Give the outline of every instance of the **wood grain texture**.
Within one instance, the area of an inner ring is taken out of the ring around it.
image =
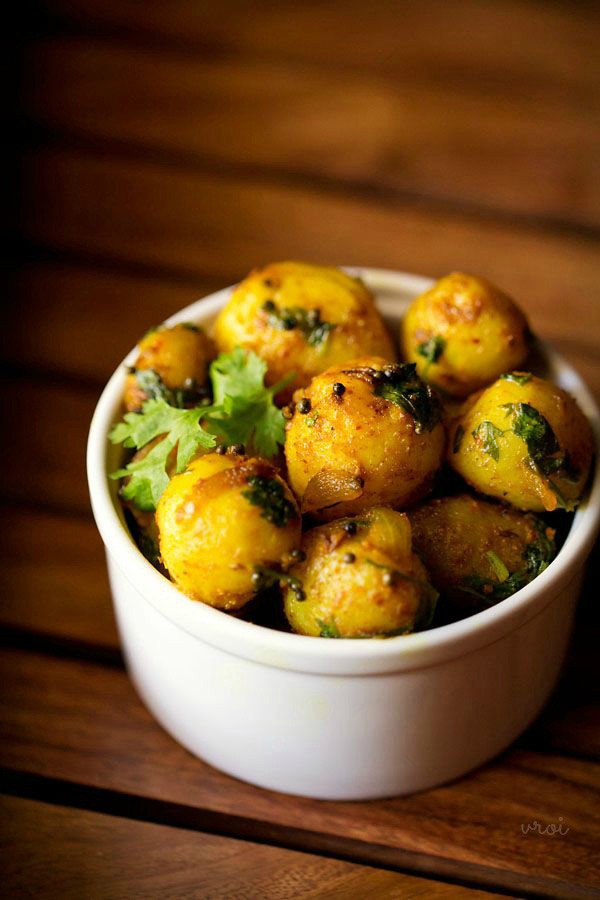
[[[448,5],[435,0],[411,0],[400,5],[379,0],[367,9],[359,0],[348,0],[342,6],[334,0],[319,3],[317,12],[313,4],[300,5],[268,0],[255,6],[250,17],[245,0],[205,0],[200,7],[194,0],[173,0],[148,8],[141,17],[138,4],[133,0],[45,0],[43,7],[50,16],[100,33],[103,27],[133,40],[148,39],[153,47],[171,45],[183,52],[232,52],[297,59],[329,69],[340,66],[347,70],[371,70],[400,77],[415,73],[434,79],[484,80],[490,90],[504,91],[507,84],[515,83],[526,89],[541,82],[550,85],[557,94],[593,89],[599,66],[596,45],[599,17],[594,4],[548,4],[541,0],[505,0],[501,3],[483,4],[473,0]]]
[[[3,564],[0,570],[0,624],[4,627],[42,636],[47,640],[69,641],[77,647],[93,647],[111,651],[111,657],[116,657],[119,645],[112,609],[103,547],[100,537],[91,518],[74,517],[49,511],[17,508],[3,508],[2,514],[5,521],[10,521],[10,527],[5,530]]]
[[[67,374],[80,383],[103,386],[119,363],[146,330],[201,296],[223,286],[222,280],[198,277],[176,278],[158,278],[72,261],[47,260],[22,265],[11,273],[9,291],[16,302],[7,313],[10,323],[10,341],[5,342],[3,353],[6,362],[20,369],[27,367],[44,373]]]
[[[600,136],[591,96],[563,96],[542,80],[525,90],[509,80],[494,104],[486,80],[442,79],[409,72],[398,78],[371,72],[308,68],[304,63],[200,54],[196,56],[139,48],[129,43],[72,37],[41,40],[29,49],[23,113],[28,121],[56,131],[96,138],[115,146],[130,144],[142,155],[155,153],[184,165],[260,167],[274,174],[317,179],[337,190],[343,183],[348,190],[374,189],[509,213],[550,217],[569,222],[600,225]]]
[[[375,900],[466,897],[475,900],[493,896],[487,892],[472,890],[328,858],[171,827],[1,795],[0,812],[3,821],[0,846],[3,875],[3,891],[8,897],[35,896],[60,900],[65,897],[110,900],[117,898],[193,898],[226,897],[232,900],[249,900],[260,897],[266,900],[332,900],[353,897]]]
[[[310,831],[326,835],[343,852],[344,840],[357,841],[369,861],[395,860],[397,865],[444,876],[461,871],[468,882],[492,874],[495,884],[509,888],[514,884],[511,872],[520,874],[524,891],[530,878],[556,896],[569,896],[565,883],[588,890],[598,878],[597,842],[600,835],[597,794],[600,784],[600,766],[593,763],[514,750],[456,783],[412,797],[373,803],[327,803],[279,795],[237,782],[196,760],[161,731],[138,701],[125,675],[116,669],[5,650],[1,660],[2,690],[0,725],[4,738],[0,751],[0,766],[181,805],[198,811],[197,827],[202,827],[202,810],[251,819],[257,834],[266,824],[282,836],[286,828],[300,830],[293,840],[310,841]],[[570,832],[554,839],[533,833],[524,835],[520,824],[534,821],[557,822],[560,815]],[[44,703],[40,703],[40,685],[44,685]]]
[[[92,255],[103,260],[153,267],[156,275],[184,275],[190,279],[236,281],[254,266],[276,259],[305,258],[319,262],[382,266],[433,275],[455,270],[473,271],[491,278],[515,296],[531,317],[533,326],[567,353],[600,394],[595,335],[600,329],[600,306],[596,301],[600,240],[559,232],[541,232],[524,226],[501,224],[472,216],[438,212],[406,203],[388,204],[257,180],[209,175],[143,163],[54,149],[32,154],[25,162],[26,186],[20,228],[26,238],[55,251]],[[92,322],[81,333],[82,342],[94,335]],[[141,333],[152,322],[140,322]]]

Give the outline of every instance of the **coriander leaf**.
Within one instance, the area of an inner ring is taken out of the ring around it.
[[[507,381],[515,383],[521,386],[529,382],[532,377],[531,373],[523,373],[511,372],[501,374],[500,378]]]
[[[513,432],[525,442],[530,458],[542,474],[547,476],[556,472],[564,472],[566,477],[576,477],[574,468],[567,454],[558,455],[561,449],[557,438],[549,422],[537,409],[526,403],[509,403],[503,405],[509,415],[513,415],[512,428]]]
[[[264,387],[264,377],[268,366],[256,353],[236,347],[232,352],[220,355],[211,365],[210,371],[215,406],[206,412],[205,425],[212,433],[224,438],[227,443],[241,443],[263,456],[274,457],[285,440],[285,420],[281,411],[274,404],[273,397],[293,380],[293,375],[269,388]]]
[[[138,386],[147,399],[163,399],[172,406],[182,408],[197,404],[200,398],[206,389],[198,384],[194,379],[189,378],[182,387],[168,388],[159,374],[154,369],[134,369],[130,372],[135,376]]]
[[[151,399],[145,403],[140,413],[125,414],[124,421],[116,425],[108,435],[113,444],[122,443],[125,447],[141,449],[157,437],[164,435],[163,439],[141,459],[131,462],[123,468],[111,474],[111,478],[128,478],[122,489],[123,498],[133,501],[141,510],[154,510],[169,481],[167,467],[172,451],[176,448],[175,472],[181,473],[199,449],[209,449],[215,446],[215,438],[200,427],[200,419],[206,414],[206,408],[200,407],[188,410],[174,408],[162,399]]]
[[[296,512],[294,506],[285,496],[283,484],[278,479],[258,476],[251,476],[246,480],[250,488],[242,491],[242,495],[253,505],[261,508],[261,516],[277,527],[285,527],[291,519],[296,517]]]
[[[375,381],[374,394],[382,397],[398,406],[413,417],[415,432],[432,431],[441,419],[441,408],[437,395],[433,393],[431,387],[423,382],[416,373],[416,365],[412,363],[405,363],[386,367],[384,377]]]
[[[334,619],[330,619],[330,623],[320,619],[315,619],[320,629],[320,636],[324,638],[341,638],[341,635],[337,627]]]
[[[441,356],[446,346],[446,340],[440,336],[432,336],[427,342],[423,342],[417,345],[416,349],[418,354],[424,357],[426,361],[422,373],[425,378],[431,365],[437,362]]]
[[[524,566],[510,575],[506,569],[507,576],[495,582],[476,574],[467,577],[459,586],[460,590],[474,595],[484,602],[486,606],[492,605],[510,596],[528,584],[544,570],[552,560],[556,552],[556,548],[554,540],[555,533],[553,529],[547,528],[540,521],[536,526],[537,535],[534,541],[526,546],[523,553]],[[491,551],[486,555],[492,563],[491,556],[497,555]],[[503,566],[502,575],[506,568],[498,556],[497,560]]]
[[[500,450],[497,439],[503,435],[504,431],[496,426],[489,420],[485,420],[480,423],[472,433],[472,435],[476,442],[481,448],[483,452],[489,455],[497,462],[500,457]]]
[[[319,309],[307,309],[300,307],[277,307],[273,300],[268,300],[263,304],[263,309],[267,314],[267,321],[270,326],[279,330],[292,330],[296,329],[301,331],[306,341],[312,346],[318,346],[326,341],[330,333],[336,327],[331,323],[321,320],[321,314]]]

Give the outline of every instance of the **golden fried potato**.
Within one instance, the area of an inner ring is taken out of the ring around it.
[[[446,614],[451,618],[458,618],[485,608],[509,596],[527,584],[543,571],[555,555],[554,531],[533,515],[464,494],[430,500],[409,514],[413,537],[413,546],[428,570],[432,584],[445,595]]]
[[[429,491],[442,460],[445,446],[445,434],[437,398],[416,376],[412,365],[390,365],[380,357],[366,357],[330,368],[314,378],[309,387],[296,393],[293,416],[287,426],[285,451],[290,483],[301,503],[301,509],[325,520],[354,514],[374,505],[388,505],[400,508],[418,500]]]
[[[462,273],[452,273],[439,280],[435,285],[412,302],[401,324],[400,333],[401,350],[407,360],[416,363],[419,375],[451,396],[463,397],[491,383],[502,373],[518,367],[525,361],[529,348],[529,330],[525,316],[510,297],[488,282],[474,276]]]
[[[504,500],[521,509],[537,512],[551,511],[557,508],[573,509],[579,500],[587,482],[591,464],[593,443],[590,425],[573,398],[554,384],[526,373],[513,372],[504,375],[488,388],[468,399],[450,426],[448,458],[451,466],[480,492]]]
[[[307,385],[312,377],[334,364],[365,354],[377,354],[394,361],[396,355],[390,338],[375,306],[373,296],[360,279],[354,278],[338,269],[298,262],[280,262],[254,271],[237,287],[216,321],[215,338],[221,352],[231,351],[236,345],[252,350],[268,363],[267,384],[272,385],[295,372],[295,377],[292,385],[279,395],[280,400],[289,400],[295,388]]]
[[[172,579],[182,591],[192,598],[224,610],[240,609],[256,592],[260,567],[278,567],[283,558],[300,545],[300,519],[295,501],[288,487],[271,464],[261,459],[213,453],[199,457],[182,473],[173,477],[161,498],[156,511],[161,558]]]
[[[408,633],[428,624],[433,614],[437,594],[428,582],[426,570],[411,548],[411,529],[407,516],[387,508],[376,508],[363,512],[358,520],[340,520],[314,528],[304,535],[302,547],[306,559],[290,569],[291,584],[285,591],[285,612],[292,629],[297,633],[314,636],[348,638],[387,636]]]
[[[161,327],[147,333],[138,345],[140,351],[132,370],[127,376],[124,395],[124,403],[128,411],[138,411],[146,400],[152,397],[163,397],[174,405],[181,406],[188,395],[192,402],[196,402],[207,379],[209,364],[216,354],[213,342],[199,326],[186,323],[168,327]]]

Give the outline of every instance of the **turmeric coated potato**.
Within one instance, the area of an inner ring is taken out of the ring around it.
[[[397,358],[392,343],[374,303],[373,296],[360,279],[354,278],[338,269],[297,262],[280,262],[254,271],[237,287],[216,321],[215,338],[220,351],[231,351],[236,345],[254,351],[268,363],[267,384],[272,385],[294,373],[293,383],[279,396],[281,400],[290,399],[294,389],[308,384],[312,377],[336,363],[367,354],[378,354],[389,360]]]
[[[285,592],[285,612],[292,629],[299,634],[336,638],[362,638],[408,633],[428,624],[433,613],[437,594],[428,582],[426,570],[411,548],[411,529],[407,516],[387,508],[375,508],[365,512],[356,520],[340,520],[314,528],[304,535],[302,548],[306,558],[290,570],[291,585]]]
[[[468,399],[450,426],[448,459],[452,467],[480,492],[506,501],[518,508],[536,512],[551,511],[559,507],[571,510],[577,505],[587,482],[592,458],[592,435],[589,423],[572,397],[556,385],[527,373],[512,372],[504,375],[488,388]]]
[[[438,400],[429,387],[418,379],[411,364],[390,364],[380,357],[366,357],[330,368],[314,378],[309,387],[296,393],[293,415],[287,426],[285,452],[290,483],[300,501],[302,510],[325,520],[355,514],[373,505],[388,505],[400,508],[418,500],[430,490],[444,453],[445,437]]]
[[[522,513],[504,506],[464,494],[430,500],[410,513],[414,548],[427,568],[432,583],[442,594],[447,616],[454,619],[479,611],[504,599],[523,587],[544,570],[555,555],[554,531],[530,513]]]
[[[208,365],[215,355],[214,343],[200,327],[187,323],[168,327],[161,327],[147,333],[140,343],[138,356],[132,370],[127,376],[124,397],[124,403],[128,411],[138,411],[146,400],[152,397],[161,397],[177,407],[196,402],[203,396],[208,373]]]
[[[462,273],[453,273],[441,279],[431,288],[412,302],[401,324],[400,335],[401,350],[406,359],[416,364],[419,375],[451,396],[462,398],[494,381],[501,373],[519,367],[526,359],[529,347],[529,330],[525,316],[510,297],[488,282],[474,276]]]
[[[271,464],[261,459],[213,453],[198,458],[182,473],[173,477],[161,498],[156,511],[161,559],[173,580],[182,591],[192,598],[224,610],[238,610],[256,593],[262,567],[278,567],[291,551],[300,545],[300,519],[295,501],[288,487]]]

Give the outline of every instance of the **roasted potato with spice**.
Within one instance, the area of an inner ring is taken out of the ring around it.
[[[527,373],[512,372],[504,374],[491,386],[467,400],[450,426],[448,458],[451,466],[480,492],[503,500],[518,508],[535,512],[552,511],[558,508],[575,509],[589,477],[593,446],[591,428],[588,421],[572,397],[556,385]]]
[[[300,544],[300,519],[295,501],[288,487],[271,464],[264,460],[228,454],[212,453],[196,458],[187,470],[171,479],[158,504],[156,515],[159,533],[160,556],[173,581],[191,598],[224,610],[237,610],[252,598],[259,586],[261,568],[278,568]]]
[[[313,376],[336,363],[366,354],[378,354],[391,361],[397,357],[382,319],[375,306],[373,296],[360,279],[354,278],[338,269],[299,262],[280,262],[254,271],[237,286],[227,304],[218,316],[215,327],[215,338],[220,351],[231,351],[236,345],[254,351],[268,363],[267,384],[272,385],[294,374],[293,383],[279,395],[281,400],[289,400],[294,389],[308,384]]]
[[[432,499],[409,513],[414,548],[427,568],[432,583],[443,595],[442,603],[449,618],[456,619],[488,607],[511,595],[531,581],[546,568],[555,555],[554,531],[530,513],[522,513],[503,505],[464,495]]]
[[[316,527],[304,534],[302,549],[305,559],[290,569],[288,577],[290,583],[285,592],[285,612],[292,629],[300,634],[333,638],[365,638],[409,633],[428,624],[433,614],[437,594],[430,585],[426,571],[411,547],[411,528],[407,515],[386,508],[374,508],[363,512],[358,519],[343,519]]]
[[[519,367],[526,359],[529,348],[529,331],[526,318],[511,298],[487,281],[465,273],[453,273],[441,279],[431,288],[412,302],[401,324],[400,333],[401,350],[407,360],[415,363],[420,376],[451,396],[463,398],[491,383],[503,372]]]
[[[163,326],[148,332],[139,344],[139,354],[125,382],[124,405],[128,411],[138,411],[146,400],[153,397],[161,397],[176,407],[196,403],[204,396],[209,364],[216,354],[213,342],[200,327],[188,322],[170,327]]]
[[[418,500],[429,491],[444,455],[445,437],[438,399],[415,374],[414,366],[409,364],[390,364],[380,357],[365,357],[331,368],[314,378],[308,388],[296,392],[293,414],[287,426],[285,452],[290,483],[300,501],[302,510],[326,520],[357,513],[373,505],[388,505],[400,508]]]

